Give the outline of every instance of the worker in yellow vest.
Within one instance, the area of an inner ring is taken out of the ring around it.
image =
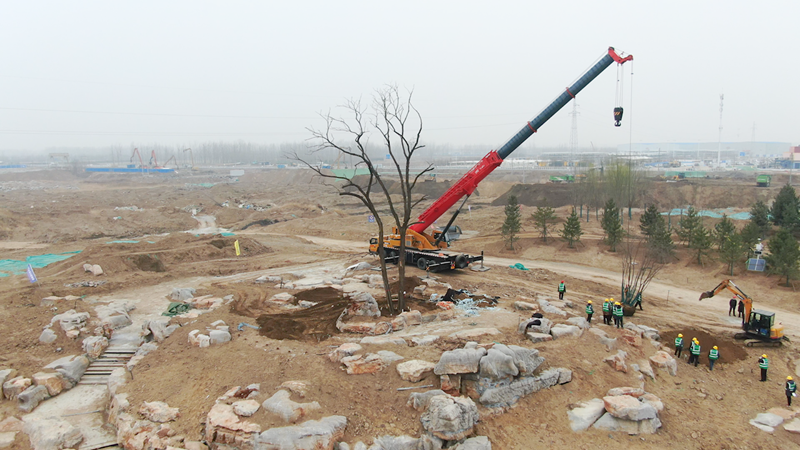
[[[708,359],[709,357],[709,367],[710,371],[713,371],[713,367],[716,361],[719,357],[719,355],[718,346],[713,346],[713,347],[709,352]]]
[[[762,354],[761,358],[759,358],[758,362],[760,370],[761,370],[761,382],[766,382],[767,380],[767,371],[769,367],[769,361],[766,354]]]
[[[602,307],[603,313],[604,324],[611,325],[612,315],[612,307],[613,305],[611,299],[606,298],[603,303]]]
[[[788,406],[791,407],[792,397],[796,396],[796,385],[791,376],[787,376],[787,381],[785,387],[785,391],[787,399]]]
[[[587,321],[590,325],[594,310],[593,309],[592,300],[588,300],[587,305],[585,311],[587,315]]]

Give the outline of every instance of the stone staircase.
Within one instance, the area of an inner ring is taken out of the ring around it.
[[[95,360],[88,367],[78,384],[81,385],[103,385],[107,384],[109,376],[114,369],[121,367],[125,367],[128,362],[134,355],[137,349],[132,347],[110,346]]]

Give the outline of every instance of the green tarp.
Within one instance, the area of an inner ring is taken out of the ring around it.
[[[168,307],[166,312],[162,313],[162,316],[166,316],[171,317],[178,315],[188,312],[192,307],[188,304],[177,302],[171,302]]]
[[[524,266],[524,265],[520,263],[517,263],[508,267],[512,268],[526,271],[529,270],[529,269]]]
[[[0,261],[0,276],[7,276],[11,274],[16,275],[20,275],[25,273],[29,263],[33,268],[42,268],[53,263],[67,259],[81,252],[79,251],[56,254],[47,254],[30,256],[23,260],[4,259]]]

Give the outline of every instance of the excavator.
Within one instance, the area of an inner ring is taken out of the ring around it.
[[[742,323],[743,332],[735,335],[735,339],[746,339],[745,346],[764,345],[781,346],[783,340],[789,340],[784,335],[784,328],[781,323],[775,324],[775,313],[752,308],[752,299],[746,294],[731,280],[727,279],[722,282],[713,289],[702,293],[699,300],[713,297],[726,289],[733,293],[736,297],[742,301],[744,305],[744,316],[747,320]]]
[[[400,248],[404,243],[406,264],[415,264],[418,268],[434,272],[451,269],[464,269],[474,262],[483,261],[483,255],[477,256],[453,253],[444,250],[449,247],[447,233],[466,202],[482,180],[500,166],[505,159],[532,135],[592,81],[614,62],[620,65],[633,59],[632,55],[623,56],[617,53],[613,47],[609,47],[607,53],[585,73],[563,92],[537,116],[527,123],[507,142],[499,150],[492,150],[485,156],[418,217],[417,221],[410,225],[406,233],[404,242],[396,227],[392,228],[392,234],[382,237],[386,262],[399,263]],[[445,227],[440,230],[425,231],[440,217],[444,214],[462,198],[464,198]],[[623,111],[621,105],[616,105],[614,109],[615,126],[619,126]],[[370,241],[369,252],[378,255],[378,237],[372,237]]]

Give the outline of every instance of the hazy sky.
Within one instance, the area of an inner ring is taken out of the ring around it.
[[[756,140],[800,142],[800,42],[798,1],[613,1],[506,2],[380,1],[5,1],[0,2],[0,150],[38,150],[51,146],[97,146],[156,142],[179,145],[210,140],[244,140],[266,143],[297,142],[309,137],[306,127],[323,125],[317,114],[342,104],[345,98],[369,98],[375,89],[389,83],[414,90],[415,104],[423,115],[426,143],[481,144],[498,148],[606,52],[608,45],[635,56],[634,64],[624,66],[624,127],[613,128],[616,69],[612,65],[578,96],[578,145],[609,146],[629,142],[660,142],[717,141],[719,122],[719,94],[725,93],[722,141],[751,141],[754,123]],[[572,106],[566,106],[531,139],[537,147],[569,144]]]

